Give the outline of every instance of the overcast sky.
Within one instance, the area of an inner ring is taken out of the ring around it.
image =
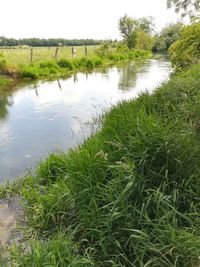
[[[119,18],[125,14],[137,18],[147,16],[154,16],[157,30],[159,30],[167,23],[177,21],[180,17],[172,10],[168,10],[166,7],[166,0],[83,0],[1,0],[0,31],[0,36],[19,38],[33,37],[46,38],[55,38],[60,37],[69,39],[76,38],[113,39],[119,39],[118,22]]]

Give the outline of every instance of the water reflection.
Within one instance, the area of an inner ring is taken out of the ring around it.
[[[9,112],[8,110],[10,106],[11,108],[13,104],[13,101],[11,97],[9,97],[11,96],[5,93],[6,92],[1,92],[0,95],[0,120],[4,120],[3,119],[5,120],[8,115],[8,111]]]
[[[60,148],[65,150],[78,144],[88,137],[92,129],[89,122],[91,122],[93,117],[97,118],[103,111],[103,109],[107,109],[112,105],[123,99],[129,99],[136,96],[142,91],[147,89],[151,90],[168,77],[170,70],[170,63],[164,60],[147,60],[142,62],[131,62],[120,67],[115,67],[99,72],[95,72],[88,74],[79,73],[66,80],[62,79],[51,82],[41,82],[20,88],[8,93],[4,92],[0,92],[0,180],[11,179],[16,176],[21,174],[27,167],[34,166],[40,158],[46,156],[48,152],[52,152]]]

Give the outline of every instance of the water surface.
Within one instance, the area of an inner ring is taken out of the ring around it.
[[[163,59],[156,60],[152,59],[143,61],[131,62],[119,67],[113,67],[100,72],[95,72],[88,74],[79,73],[73,77],[67,79],[48,82],[39,82],[9,91],[0,92],[0,181],[11,180],[15,177],[21,175],[27,168],[35,166],[39,159],[45,157],[49,153],[59,149],[66,150],[82,142],[91,132],[91,128],[87,125],[95,117],[103,113],[102,111],[108,109],[119,101],[137,97],[139,93],[146,90],[151,91],[168,78],[171,68],[170,62]]]

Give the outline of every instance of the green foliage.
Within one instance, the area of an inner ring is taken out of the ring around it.
[[[142,47],[138,49],[144,49],[144,47],[148,47],[149,48],[152,44],[152,40],[151,42],[150,39],[150,34],[153,30],[154,24],[153,25],[153,20],[151,17],[147,18],[134,19],[126,15],[122,17],[121,17],[119,21],[119,30],[127,45],[129,49],[131,49],[140,47]],[[146,41],[150,41],[150,46],[149,44],[148,46],[146,42]],[[141,43],[144,38],[144,44],[141,44]],[[138,39],[139,37],[140,41],[138,43]],[[141,36],[143,31],[143,37]],[[147,37],[148,35],[149,39]],[[139,43],[140,45],[137,44]]]
[[[24,255],[24,249],[27,249],[22,246],[13,246],[11,253],[10,261],[12,262],[12,266],[24,266],[47,267],[45,266],[52,267],[62,267],[66,266],[71,267],[88,267],[95,266],[93,262],[90,258],[89,253],[85,253],[85,256],[76,255],[75,251],[78,251],[78,246],[75,246],[70,238],[67,238],[60,233],[55,237],[47,243],[48,242],[42,241],[36,241],[31,243],[26,255]]]
[[[183,24],[179,23],[174,23],[176,24],[171,24],[164,28],[159,35],[155,36],[155,39],[152,51],[155,52],[166,53],[171,45],[180,38],[181,31],[183,27]]]
[[[136,49],[140,50],[144,50],[151,51],[153,46],[153,38],[147,33],[144,31],[140,30],[137,32],[136,43]]]
[[[200,225],[199,220],[200,208],[199,204],[200,198],[200,159],[199,130],[200,112],[199,108],[200,92],[200,65],[190,70],[174,75],[169,82],[164,84],[153,94],[142,94],[140,98],[119,104],[103,117],[103,125],[101,131],[86,141],[83,145],[67,154],[61,153],[51,155],[39,165],[35,178],[23,184],[21,191],[25,210],[26,222],[37,238],[35,242],[24,243],[29,249],[25,250],[15,247],[12,251],[11,257],[16,265],[23,266],[81,266],[106,266],[149,266],[153,267],[180,266],[198,266],[200,246]]]
[[[32,66],[23,66],[21,70],[20,76],[23,78],[37,79],[39,76],[37,68]]]
[[[117,52],[128,52],[129,50],[127,46],[124,42],[119,42],[117,45]]]
[[[178,13],[181,12],[183,17],[187,15],[189,15],[191,19],[191,20],[198,19],[199,21],[200,16],[200,12],[199,14],[200,8],[200,1],[198,0],[190,1],[192,0],[167,0],[168,9],[169,7],[170,9],[173,5],[175,7],[175,11]]]
[[[143,18],[139,18],[138,21],[139,29],[140,31],[144,31],[146,33],[150,35],[150,34],[154,32],[154,30],[155,26],[153,17],[141,17]]]
[[[54,61],[44,61],[40,63],[39,64],[40,68],[58,68],[58,67]]]
[[[12,80],[7,77],[1,76],[0,74],[0,88],[7,87],[5,86],[12,85],[13,84],[13,80]]]
[[[3,54],[0,53],[0,71],[4,71],[4,70],[6,66],[6,61],[3,55]]]
[[[57,61],[57,65],[62,68],[66,68],[70,70],[73,70],[74,69],[74,65],[72,60],[70,60],[62,58],[63,59],[61,59]]]
[[[101,44],[96,51],[96,54],[101,57],[105,57],[108,56],[109,52],[110,44],[112,44],[108,41],[105,41],[101,43]]]
[[[188,67],[192,64],[195,64],[199,62],[200,58],[200,22],[189,26],[185,26],[182,32],[181,33],[180,39],[171,46],[169,50],[172,62],[177,68],[183,68]]]
[[[85,65],[85,67],[91,69],[89,68],[94,68],[95,66],[95,64],[93,60],[91,59],[87,59]]]
[[[74,39],[68,40],[70,39],[56,38],[45,39],[35,38],[26,38],[20,39],[8,38],[1,36],[0,39],[0,46],[15,47],[17,46],[22,47],[29,47],[27,46],[36,47],[48,47],[67,46],[83,46],[88,45],[86,46],[99,45],[101,42],[101,40],[87,39]]]
[[[138,21],[126,15],[119,19],[119,30],[122,36],[126,42],[129,49],[131,49],[135,47],[136,41],[136,32],[138,28]]]

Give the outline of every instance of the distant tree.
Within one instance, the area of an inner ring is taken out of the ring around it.
[[[183,27],[183,24],[181,23],[176,23],[174,24],[170,24],[165,27],[161,32],[161,33],[155,36],[155,38],[153,48],[153,52],[160,52],[162,53],[167,52],[167,51],[172,44],[179,39],[181,31]]]
[[[9,47],[16,46],[40,46],[57,46],[60,44],[62,44],[64,46],[72,46],[91,45],[97,45],[101,43],[101,40],[85,39],[75,39],[71,40],[59,38],[58,39],[54,38],[47,39],[31,38],[18,39],[8,38],[1,36],[0,39],[0,46],[11,46]]]
[[[168,8],[175,7],[175,11],[178,13],[181,12],[182,16],[189,15],[192,20],[193,20],[200,17],[200,0],[167,0],[167,2]]]

